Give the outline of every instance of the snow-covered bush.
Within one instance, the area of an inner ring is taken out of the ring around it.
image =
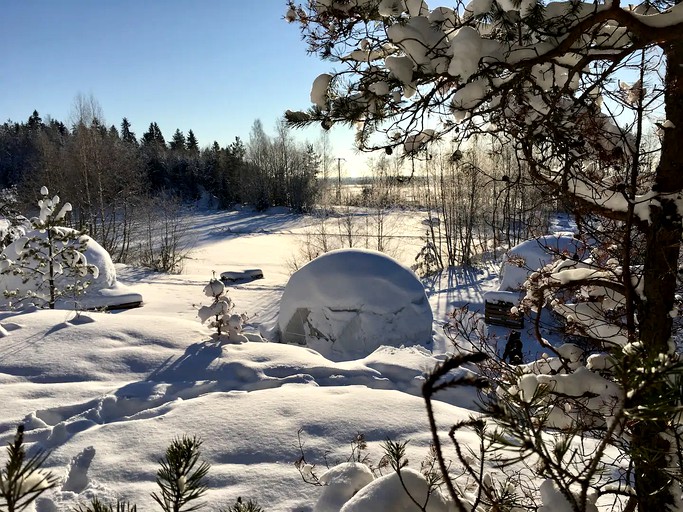
[[[56,300],[61,297],[74,299],[84,292],[94,279],[99,278],[100,268],[88,260],[87,255],[88,244],[92,242],[87,236],[75,230],[62,226],[66,214],[71,211],[71,206],[68,202],[59,207],[60,198],[56,196],[49,198],[47,187],[42,187],[41,194],[42,198],[37,202],[40,209],[39,215],[31,219],[32,230],[8,245],[0,256],[0,270],[5,297],[11,301],[12,305],[33,303],[54,308]]]
[[[199,306],[198,315],[202,323],[208,322],[209,327],[216,329],[216,340],[222,342],[227,342],[235,344],[244,343],[251,341],[264,342],[263,338],[257,333],[243,333],[243,324],[249,319],[246,313],[238,314],[233,314],[234,304],[232,300],[227,293],[227,288],[221,280],[215,278],[215,272],[214,275],[203,289],[205,296],[213,298],[213,303],[207,306]]]
[[[406,456],[407,441],[396,441],[388,440],[382,443],[384,455],[377,463],[373,463],[364,451],[367,447],[364,435],[359,433],[351,444],[352,452],[347,461],[333,465],[318,476],[315,464],[308,463],[304,454],[301,438],[299,438],[301,457],[295,464],[305,482],[321,487],[321,492],[312,512],[358,512],[362,511],[383,512],[450,512],[454,504],[441,492],[440,485],[441,479],[435,467],[435,460],[431,454],[422,461],[420,472],[408,466],[409,462]]]
[[[500,273],[500,291],[519,291],[531,273],[559,259],[565,260],[570,259],[576,260],[584,258],[588,251],[584,243],[571,233],[565,233],[561,232],[524,241],[507,251],[503,257]]]

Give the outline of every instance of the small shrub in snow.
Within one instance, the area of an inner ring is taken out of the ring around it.
[[[264,341],[259,335],[250,334],[246,335],[242,333],[244,323],[248,318],[246,314],[232,314],[235,305],[227,294],[227,288],[221,280],[215,278],[215,272],[214,276],[204,288],[204,294],[208,297],[214,298],[212,304],[205,306],[201,306],[198,311],[198,315],[202,323],[209,322],[209,328],[216,328],[216,336],[218,341],[227,341],[233,343],[245,343],[249,341]]]
[[[33,302],[40,305],[45,304],[53,310],[56,301],[60,296],[76,297],[84,292],[90,283],[89,278],[97,278],[99,271],[97,266],[89,264],[85,255],[88,239],[82,233],[62,226],[65,216],[72,208],[70,203],[66,202],[59,208],[60,200],[59,196],[49,197],[47,187],[41,187],[41,199],[37,202],[40,209],[39,216],[31,219],[33,231],[15,241],[12,254],[4,253],[0,262],[0,272],[20,277],[25,284],[33,284],[34,288],[22,293],[18,290],[5,290],[6,297],[18,302]]]
[[[202,497],[208,489],[204,481],[210,467],[207,462],[199,462],[201,441],[195,437],[184,437],[175,439],[167,449],[164,458],[160,460],[161,467],[157,472],[156,481],[160,488],[159,494],[153,492],[152,497],[161,507],[164,512],[178,512],[183,511],[187,512],[199,509],[203,504],[188,504]]]
[[[0,497],[4,503],[0,509],[10,512],[17,512],[25,509],[44,492],[56,486],[59,479],[50,472],[43,471],[41,467],[47,456],[44,452],[39,451],[30,457],[27,456],[23,443],[24,430],[23,426],[19,426],[13,441],[7,448],[8,459],[4,467],[0,471]]]
[[[443,266],[439,260],[438,250],[435,244],[431,240],[427,240],[418,253],[415,258],[415,262],[411,267],[419,276],[426,277],[434,274],[443,269]]]
[[[265,512],[264,509],[259,506],[257,502],[250,500],[243,502],[240,496],[237,500],[235,504],[224,510],[221,510],[221,512]]]
[[[126,502],[117,501],[116,505],[108,504],[101,501],[95,496],[90,503],[84,505],[80,505],[75,508],[73,512],[137,512],[137,507]]]

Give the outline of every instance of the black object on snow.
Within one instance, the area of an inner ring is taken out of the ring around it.
[[[242,283],[251,281],[264,278],[262,269],[249,269],[251,270],[239,271],[230,271],[224,272],[220,274],[220,278],[225,284],[232,283]]]
[[[510,364],[518,365],[523,363],[523,355],[522,350],[523,346],[521,340],[521,335],[519,331],[513,331],[509,335],[502,358],[505,362],[506,359]]]

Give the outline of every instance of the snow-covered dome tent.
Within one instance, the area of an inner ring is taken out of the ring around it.
[[[92,309],[122,306],[139,305],[143,299],[140,294],[133,292],[117,281],[115,266],[109,253],[98,243],[88,235],[80,235],[80,239],[84,242],[86,248],[82,251],[88,265],[94,265],[98,271],[93,275],[89,274],[85,279],[90,282],[83,295],[77,297],[77,306],[83,309]],[[46,283],[38,281],[38,275],[29,273],[24,276],[15,275],[10,272],[0,274],[0,305],[7,306],[8,302],[4,295],[5,291],[18,291],[18,296],[25,297],[30,290],[39,299],[46,300],[48,295]],[[9,244],[2,252],[2,256],[8,260],[15,261],[19,258],[21,252],[25,250],[27,240],[45,239],[47,235],[45,231],[31,230],[22,237]],[[55,277],[55,284],[57,289],[64,289],[69,283],[69,277],[58,273]],[[68,309],[74,309],[74,297],[57,299],[56,306]],[[33,266],[37,264],[34,260],[24,260],[24,265]],[[71,228],[59,227],[63,231],[77,232]]]
[[[381,346],[424,345],[431,344],[433,315],[422,284],[414,272],[383,253],[356,249],[341,249],[324,254],[310,262],[292,275],[283,293],[278,321],[282,342],[305,345],[334,360],[347,360],[365,357]]]
[[[587,246],[571,232],[560,232],[524,241],[510,249],[503,257],[500,273],[500,291],[519,291],[530,273],[539,269],[559,258],[570,258],[583,259],[588,251]]]
[[[530,274],[559,258],[583,259],[588,251],[587,246],[571,232],[559,232],[527,240],[511,248],[503,257],[499,275],[499,289],[484,292],[485,312],[485,320],[487,324],[500,325],[517,329],[522,329],[524,321],[522,316],[511,313],[511,308],[519,303],[523,294],[523,285]]]

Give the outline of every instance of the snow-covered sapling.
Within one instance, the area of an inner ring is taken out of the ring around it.
[[[121,500],[118,500],[115,505],[103,502],[95,495],[88,504],[79,504],[75,509],[74,507],[73,512],[137,512],[137,506]]]
[[[4,503],[0,509],[10,512],[17,512],[23,510],[44,492],[56,486],[58,479],[50,472],[40,469],[47,456],[44,452],[40,451],[28,458],[23,444],[24,430],[23,425],[19,425],[13,441],[7,446],[8,459],[4,467],[0,471],[0,497]]]
[[[212,297],[213,301],[212,305],[199,307],[198,315],[202,323],[209,321],[209,327],[216,328],[218,337],[224,332],[223,327],[228,325],[230,314],[234,306],[232,300],[228,297],[225,286],[220,280],[215,278],[215,274],[204,288],[204,294],[208,297]]]
[[[28,299],[41,305],[46,304],[49,308],[54,309],[56,300],[62,296],[77,296],[83,293],[90,283],[89,277],[97,278],[99,271],[97,266],[88,264],[85,254],[88,239],[82,232],[62,226],[66,214],[72,210],[71,204],[66,202],[59,208],[60,200],[59,196],[49,197],[47,187],[42,186],[38,203],[40,210],[38,217],[30,219],[32,230],[6,249],[0,260],[0,273],[7,275],[12,275],[20,277],[24,285],[28,285],[28,290],[22,293],[18,290],[5,290],[5,294],[9,299],[15,297],[20,301]]]
[[[221,508],[221,512],[264,512],[263,508],[259,506],[257,502],[250,499],[245,502],[240,498],[237,499],[236,503],[224,511]]]
[[[165,457],[160,460],[161,467],[157,472],[156,481],[160,488],[160,494],[152,493],[152,497],[161,507],[164,512],[178,512],[183,511],[187,512],[201,508],[204,504],[188,504],[202,497],[208,489],[204,481],[210,467],[207,462],[199,462],[201,442],[197,437],[184,436],[174,440],[166,451]]]

